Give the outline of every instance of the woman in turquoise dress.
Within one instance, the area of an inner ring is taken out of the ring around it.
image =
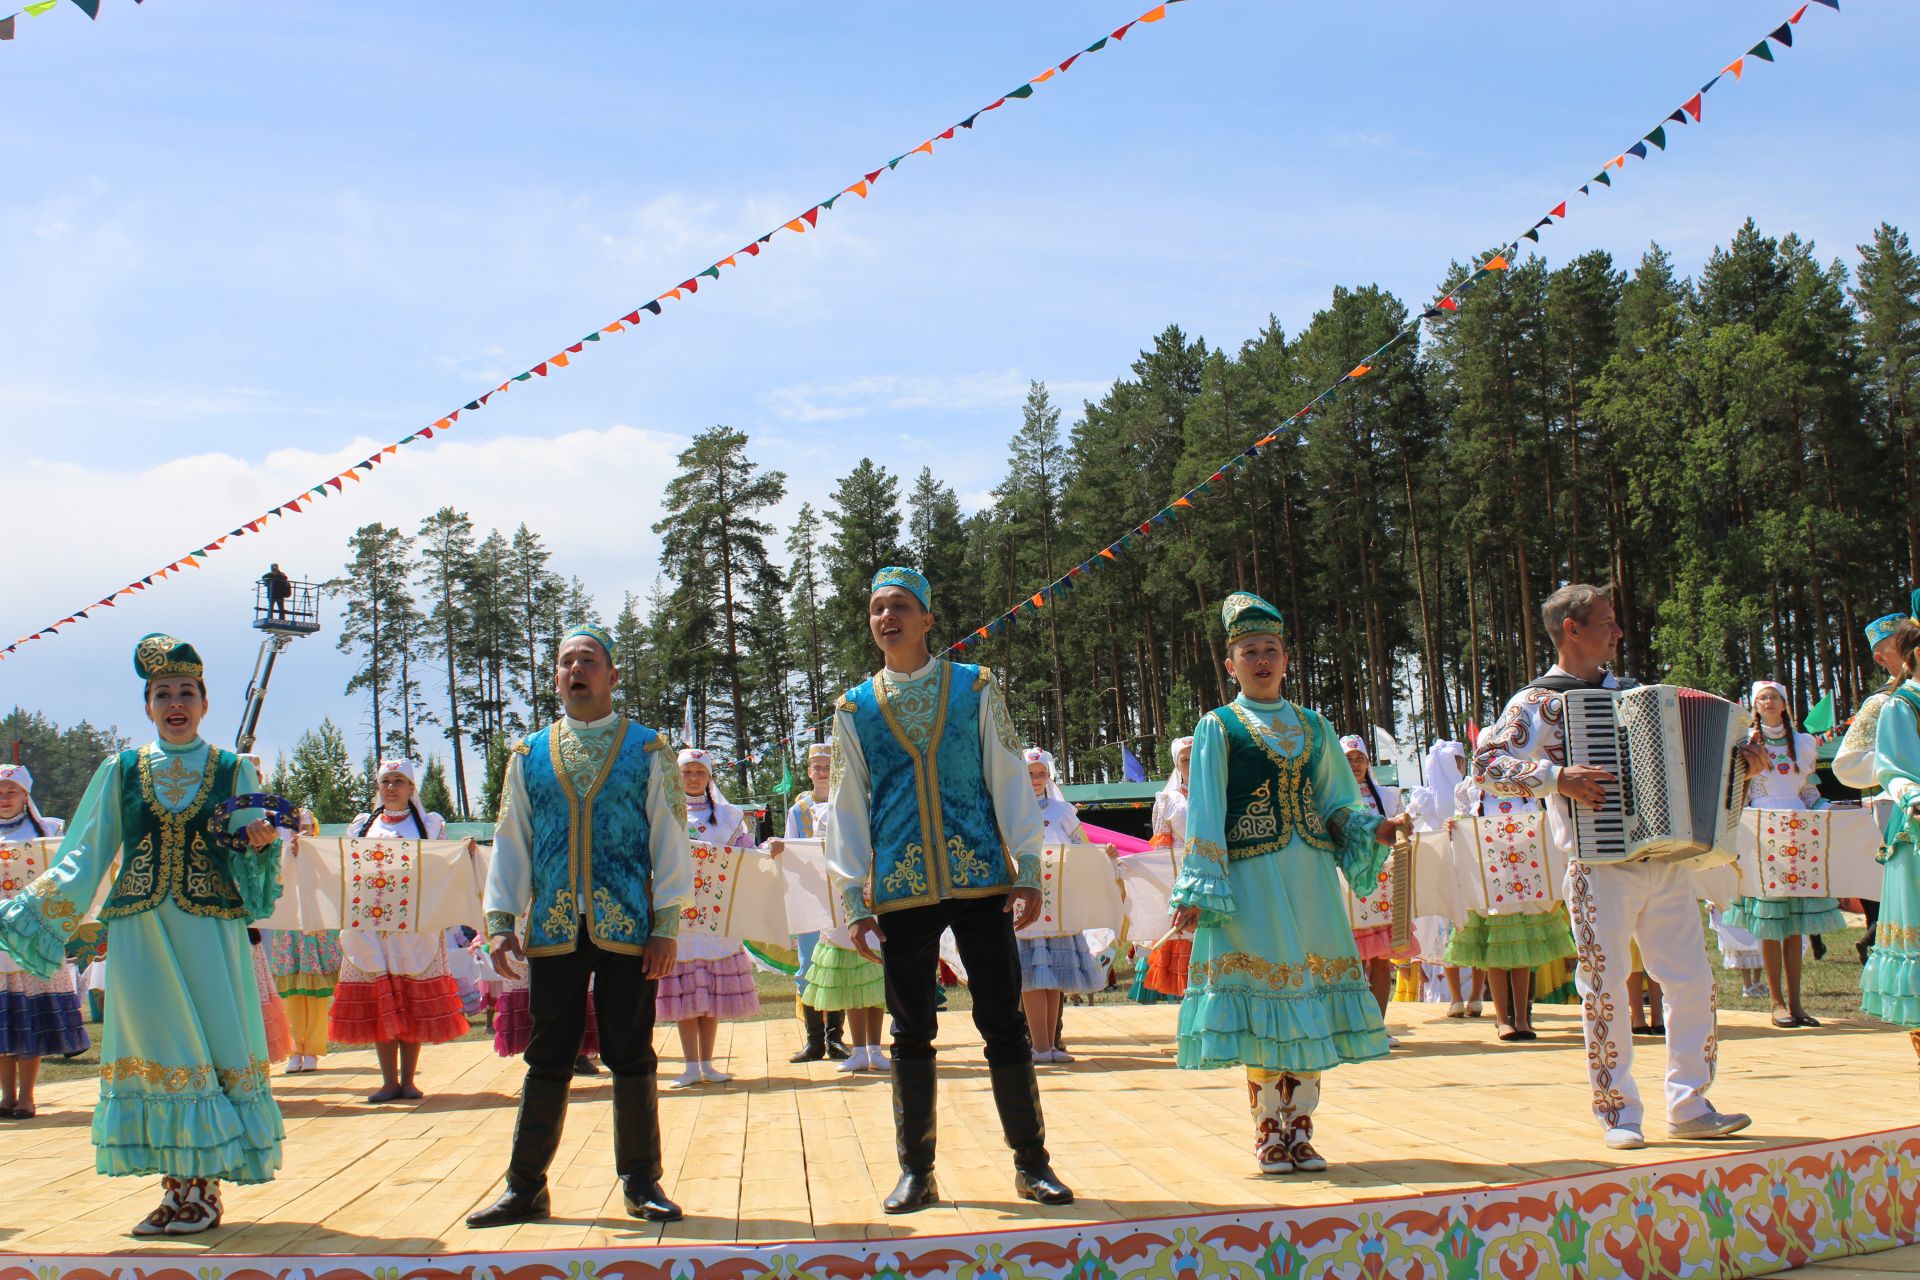
[[[99,1100],[90,1128],[98,1172],[111,1176],[162,1175],[161,1205],[133,1229],[135,1235],[190,1235],[220,1224],[220,1181],[269,1182],[281,1164],[282,1118],[270,1094],[266,1040],[247,929],[249,921],[268,916],[281,891],[279,843],[258,810],[242,810],[224,824],[228,832],[244,830],[248,848],[229,851],[213,839],[209,821],[221,801],[259,790],[253,766],[197,736],[207,708],[202,663],[192,646],[167,636],[149,635],[135,649],[134,668],[146,684],[146,712],[160,733],[157,742],[109,756],[96,771],[51,868],[0,908],[0,944],[27,971],[46,976],[65,962],[65,945],[82,926],[104,881],[112,882],[99,918],[112,924]]]
[[[1881,855],[1885,867],[1875,939],[1861,977],[1863,1011],[1879,1019],[1909,1028],[1909,1039],[1920,1055],[1920,851],[1915,842],[1920,839],[1920,624],[1908,618],[1894,631],[1900,685],[1891,691],[1881,711],[1874,745],[1879,783],[1896,806]]]
[[[1176,926],[1195,927],[1186,995],[1179,1015],[1178,1066],[1194,1070],[1243,1065],[1248,1075],[1259,1167],[1266,1173],[1317,1172],[1328,1166],[1311,1142],[1321,1073],[1338,1065],[1386,1057],[1389,1039],[1349,927],[1340,870],[1353,882],[1372,883],[1386,862],[1392,841],[1411,824],[1406,815],[1384,820],[1365,805],[1332,727],[1324,717],[1281,696],[1288,655],[1277,610],[1255,595],[1234,592],[1221,607],[1228,643],[1227,670],[1242,690],[1233,703],[1207,714],[1196,729],[1189,783],[1186,850],[1171,898]]]

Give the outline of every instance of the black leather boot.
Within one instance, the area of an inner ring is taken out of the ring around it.
[[[490,1206],[468,1215],[467,1225],[478,1228],[507,1225],[546,1218],[550,1208],[546,1174],[561,1141],[568,1096],[568,1080],[554,1081],[530,1077],[525,1081],[506,1179],[506,1191]]]
[[[902,1174],[894,1190],[884,1199],[883,1208],[887,1214],[906,1214],[939,1200],[933,1173],[936,1136],[935,1099],[935,1059],[903,1059],[895,1056],[892,1067],[892,1079],[897,1151]]]
[[[827,1057],[826,1036],[826,1016],[820,1010],[801,1004],[800,1009],[805,1029],[805,1041],[801,1049],[789,1058],[790,1063],[803,1063],[823,1060]]]
[[[836,1010],[825,1014],[825,1041],[828,1057],[837,1061],[847,1060],[851,1056],[851,1052],[844,1042],[843,1034],[844,1024],[844,1012]]]
[[[1073,1203],[1073,1192],[1052,1172],[1045,1144],[1045,1130],[1035,1072],[1031,1060],[1006,1064],[989,1064],[991,1087],[1006,1141],[1014,1154],[1016,1193],[1023,1198],[1047,1205],[1063,1205]]]
[[[612,1112],[616,1173],[621,1182],[626,1210],[630,1216],[656,1222],[678,1221],[682,1216],[681,1208],[669,1199],[660,1185],[663,1167],[658,1119],[656,1078],[650,1073],[636,1076],[615,1076],[612,1083]]]

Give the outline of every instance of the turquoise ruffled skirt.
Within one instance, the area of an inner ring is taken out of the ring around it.
[[[1226,869],[1227,896],[1201,895],[1202,917],[1193,940],[1186,995],[1180,1006],[1177,1063],[1181,1068],[1202,1069],[1239,1065],[1304,1074],[1387,1056],[1388,1046],[1381,1012],[1371,992],[1347,919],[1345,891],[1331,855],[1297,840],[1277,853],[1232,861]],[[1222,915],[1216,906],[1230,906],[1232,914]]]
[[[245,924],[187,914],[169,900],[152,910],[113,922],[107,964],[108,989],[101,1057],[101,1092],[91,1129],[98,1173],[113,1176],[163,1174],[250,1183],[269,1182],[281,1165],[282,1116],[270,1093],[267,1043]]]
[[[1842,931],[1847,926],[1835,898],[1785,898],[1741,897],[1736,899],[1723,918],[1727,924],[1746,930],[1762,941],[1780,941],[1804,935]]]
[[[1894,845],[1885,862],[1878,921],[1873,945],[1861,977],[1861,1007],[1864,1012],[1876,1018],[1908,1028],[1920,1027],[1920,857],[1912,843],[1904,840]]]

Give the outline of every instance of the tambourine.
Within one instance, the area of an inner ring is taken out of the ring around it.
[[[262,809],[275,826],[290,826],[295,812],[295,805],[284,797],[269,793],[248,793],[234,796],[217,804],[208,820],[209,833],[214,842],[223,848],[234,851],[243,851],[249,848],[249,842],[244,830],[232,833],[227,830],[227,822],[234,814],[246,809]]]

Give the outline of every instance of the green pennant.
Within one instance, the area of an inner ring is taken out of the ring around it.
[[[524,382],[530,380],[533,375],[530,370],[514,376],[511,380]]]
[[[794,780],[790,766],[790,758],[783,750],[783,774],[782,779],[776,790],[782,797],[791,797],[794,790]]]
[[[710,277],[717,280],[719,277],[719,267],[716,264],[696,274],[700,277]]]
[[[1818,734],[1830,732],[1834,726],[1835,707],[1832,693],[1828,692],[1808,712],[1802,722],[1801,728],[1810,733]]]
[[[602,335],[599,331],[595,331],[583,337],[582,342],[596,342],[601,340]]]
[[[1083,52],[1094,52],[1102,50],[1108,42],[1108,38],[1104,37],[1088,46]]]
[[[841,192],[820,202],[818,207],[827,210],[831,210],[835,202],[845,193]]]
[[[1664,126],[1656,126],[1643,140],[1653,143],[1657,147],[1664,151],[1666,144],[1666,137]]]
[[[1026,83],[1004,95],[1006,98],[1017,99],[1022,99],[1032,96],[1035,87],[1030,83]]]
[[[1610,187],[1612,185],[1610,176],[1604,169],[1600,173],[1596,174],[1593,180]]]
[[[1531,229],[1523,233],[1523,238],[1538,243],[1540,238],[1537,229]]]
[[[1748,51],[1746,56],[1758,58],[1770,62],[1776,61],[1767,40],[1763,40]]]

